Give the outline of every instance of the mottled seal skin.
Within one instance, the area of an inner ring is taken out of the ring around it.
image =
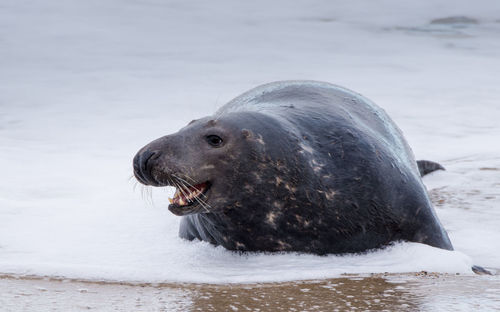
[[[193,121],[178,132],[155,140],[140,150],[134,160],[135,175],[142,183],[155,186],[180,185],[182,181],[193,185],[206,182],[210,186],[203,198],[207,205],[194,204],[187,207],[170,204],[169,209],[177,215],[183,215],[179,233],[182,238],[204,240],[231,250],[252,251],[294,251],[320,254],[361,252],[401,240],[422,243],[449,250],[453,249],[447,234],[438,220],[420,176],[419,169],[412,153],[401,132],[383,110],[361,95],[329,83],[309,81],[282,81],[260,86],[245,93],[225,105],[212,116]],[[215,147],[209,139],[215,136],[221,139]]]

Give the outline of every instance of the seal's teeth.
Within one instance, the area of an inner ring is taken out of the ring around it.
[[[180,198],[179,199],[178,203],[181,207],[182,206],[186,205],[186,202],[185,202],[183,197],[182,197]]]
[[[195,192],[190,192],[187,197],[187,199],[191,201],[195,198],[199,196],[201,193],[201,191],[197,190],[193,191]]]
[[[176,205],[181,206],[186,206],[191,204],[198,200],[197,198],[202,195],[206,188],[205,184],[201,184],[194,187],[195,186],[183,188],[176,188],[173,198],[169,198],[169,202]]]

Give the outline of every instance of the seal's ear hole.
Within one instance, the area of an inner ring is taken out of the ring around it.
[[[207,137],[206,135],[206,140],[210,145],[214,147],[218,147],[222,146],[223,142],[222,138],[216,135],[208,135]]]
[[[241,132],[244,139],[245,137],[245,139],[250,137],[252,136],[252,132],[251,131],[247,129],[243,129]]]

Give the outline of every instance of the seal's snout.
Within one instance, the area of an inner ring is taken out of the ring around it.
[[[142,150],[135,155],[133,162],[134,174],[137,179],[142,183],[147,185],[158,186],[160,185],[153,176],[152,172],[152,168],[154,167],[156,160],[160,157],[161,153],[160,151]]]

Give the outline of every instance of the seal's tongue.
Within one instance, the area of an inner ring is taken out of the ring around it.
[[[175,193],[173,199],[169,198],[169,203],[181,206],[187,206],[193,203],[196,198],[203,194],[207,187],[207,183],[203,183],[194,186],[178,188]]]

